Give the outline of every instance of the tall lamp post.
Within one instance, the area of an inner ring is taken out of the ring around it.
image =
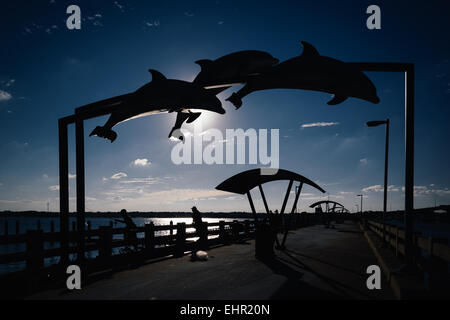
[[[369,127],[374,127],[385,124],[386,125],[385,130],[385,140],[386,138],[385,147],[385,157],[384,180],[384,190],[383,211],[382,215],[383,233],[383,242],[385,242],[385,220],[387,208],[387,196],[388,168],[388,162],[389,140],[389,130],[390,122],[388,117],[386,120],[376,121],[370,121],[365,124]]]
[[[356,196],[360,197],[361,200],[360,205],[360,211],[362,215],[363,211],[363,196],[364,195],[360,194]]]

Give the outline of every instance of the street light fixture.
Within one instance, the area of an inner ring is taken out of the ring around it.
[[[363,195],[362,194],[360,194],[356,196],[362,197],[361,198],[360,210],[361,214],[363,213]]]
[[[386,120],[376,121],[370,121],[365,124],[369,127],[374,127],[385,124],[386,125],[385,138],[386,139],[385,146],[385,157],[384,180],[384,190],[383,211],[382,215],[383,233],[383,242],[385,242],[385,220],[387,208],[387,194],[388,172],[388,162],[389,140],[389,130],[390,122],[388,117]]]

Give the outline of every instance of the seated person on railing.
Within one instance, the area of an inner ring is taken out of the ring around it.
[[[136,251],[137,247],[137,240],[136,231],[137,227],[135,223],[133,221],[128,215],[126,209],[121,209],[120,213],[122,216],[123,220],[119,219],[115,219],[116,222],[119,222],[125,224],[126,226],[125,240],[128,245],[132,245]]]
[[[201,213],[195,206],[190,209],[192,209],[193,219],[193,224],[199,237],[200,237],[198,241],[199,245],[201,249],[205,249],[206,247],[206,242],[205,244],[203,240],[207,240],[207,235],[204,234],[205,230],[204,229]]]

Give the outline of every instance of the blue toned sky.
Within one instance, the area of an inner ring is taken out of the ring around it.
[[[442,1],[399,1],[377,2],[381,9],[381,30],[367,30],[365,10],[372,1],[148,1],[2,1],[0,13],[0,136],[0,210],[45,210],[48,201],[52,211],[58,211],[58,118],[72,114],[75,108],[95,101],[130,92],[151,80],[148,68],[157,69],[169,78],[191,81],[200,70],[194,61],[201,59],[215,59],[231,52],[248,49],[264,50],[283,61],[302,52],[301,40],[310,41],[322,55],[345,61],[414,62],[416,67],[415,207],[423,207],[450,203],[450,174],[448,166],[449,154],[450,48],[448,20],[449,5]],[[329,94],[297,90],[270,90],[251,94],[245,98],[243,107],[237,111],[225,98],[237,88],[230,89],[219,95],[227,112],[223,115],[206,112],[198,119],[204,129],[259,128],[280,130],[280,167],[300,173],[321,185],[329,193],[324,195],[305,187],[298,207],[303,210],[314,201],[328,196],[353,210],[361,192],[365,195],[364,209],[381,210],[384,160],[384,127],[366,128],[365,121],[391,118],[388,209],[403,209],[404,157],[404,76],[396,73],[367,73],[376,86],[381,102],[376,105],[353,97],[337,106],[328,106]],[[97,137],[86,137],[86,209],[92,211],[118,210],[122,208],[143,211],[189,211],[194,204],[202,211],[250,210],[245,198],[215,190],[215,186],[231,175],[259,166],[251,165],[174,165],[169,156],[176,143],[166,137],[175,120],[175,114],[161,114],[122,123],[114,128],[119,137],[113,144]],[[265,185],[271,210],[279,209],[287,182],[278,182]],[[81,30],[67,30],[65,9],[71,4],[80,5],[82,18]],[[70,125],[70,209],[74,211],[75,179],[74,128]],[[103,124],[107,116],[85,121],[86,136],[95,126]],[[255,191],[259,211],[264,207]]]

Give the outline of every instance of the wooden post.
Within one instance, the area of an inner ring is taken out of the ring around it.
[[[68,216],[69,212],[69,193],[68,170],[68,139],[67,128],[68,124],[65,119],[58,119],[59,143],[59,180],[60,214],[60,231],[61,237],[60,241],[61,245],[61,265],[65,266],[69,260],[68,245],[69,247],[69,239],[68,235],[69,231],[69,220]]]
[[[99,243],[100,244],[99,251],[99,255],[100,259],[109,259],[110,256],[111,258],[112,252],[112,243],[113,237],[112,228],[109,226],[100,226],[99,229],[99,234],[100,238]]]
[[[200,249],[205,250],[206,250],[209,248],[208,241],[208,223],[203,221],[200,227],[199,242]]]
[[[145,237],[144,240],[146,254],[149,254],[147,255],[152,256],[155,245],[155,240],[154,242],[155,234],[154,226],[153,222],[149,223],[146,223],[144,226]]]
[[[42,230],[27,230],[26,251],[26,268],[28,272],[32,274],[36,274],[44,265],[43,247],[43,243]]]
[[[186,238],[186,224],[184,223],[177,223],[176,245],[174,256],[177,257],[181,257],[185,254],[184,253]]]
[[[77,119],[75,123],[76,153],[76,201],[77,210],[78,252],[77,256],[80,261],[84,260],[85,242],[85,175],[84,152],[84,125],[82,119]]]
[[[51,221],[50,226],[50,232],[53,233],[54,233],[55,228],[54,227],[54,221]]]
[[[225,221],[221,220],[223,221],[219,221],[219,236],[221,243],[229,245],[230,243],[229,239],[228,234],[225,229]]]
[[[173,222],[171,219],[170,224],[170,232],[169,230],[170,236],[170,240],[169,242],[170,244],[173,243]]]
[[[6,219],[4,222],[4,235],[7,236],[8,234],[8,222]]]
[[[76,222],[74,221],[72,221],[72,231],[75,231],[76,229]]]
[[[88,231],[91,231],[91,221],[88,221],[87,223],[87,227]]]
[[[16,220],[16,234],[19,234],[20,232],[20,221],[18,220]]]
[[[41,224],[40,220],[37,220],[37,230],[41,230]]]

